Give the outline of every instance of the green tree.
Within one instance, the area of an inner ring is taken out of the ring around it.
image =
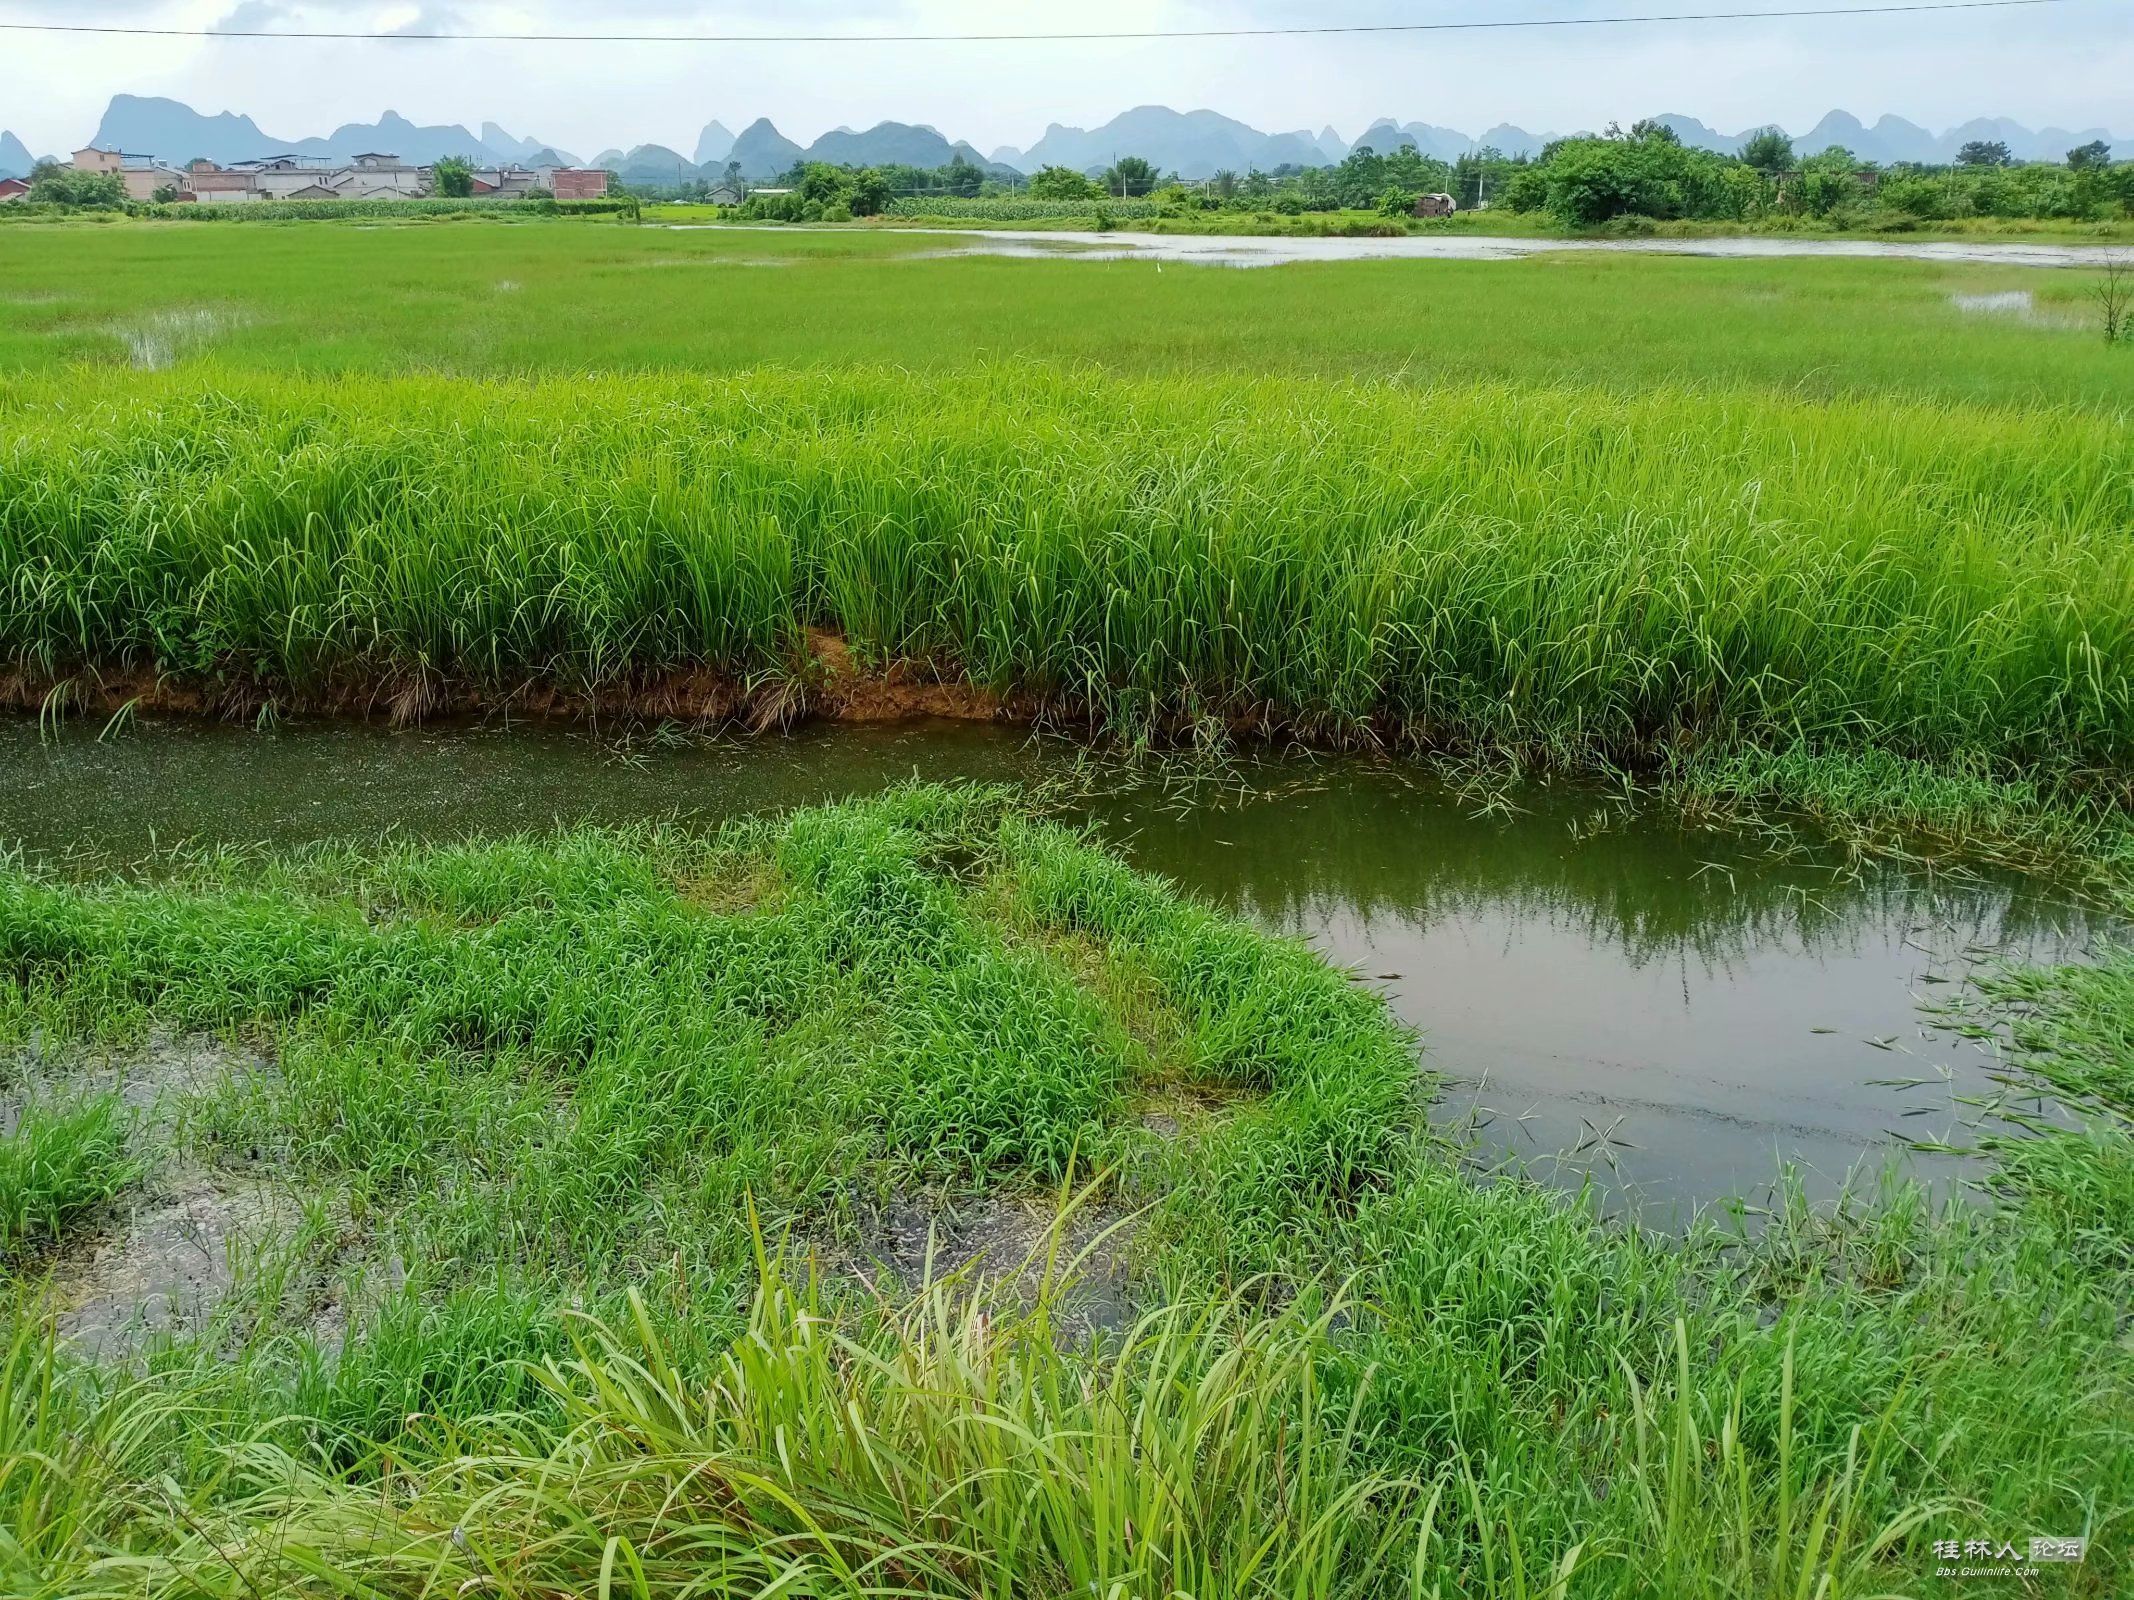
[[[1544,166],[1547,209],[1569,226],[1591,227],[1620,216],[1635,215],[1659,219],[1729,215],[1737,199],[1723,177],[1725,169],[1740,170],[1710,153],[1656,139],[1601,138],[1564,140]]]
[[[1641,119],[1633,123],[1629,136],[1633,140],[1658,142],[1677,145],[1682,143],[1680,136],[1671,126],[1653,119]]]
[[[1743,144],[1740,155],[1746,165],[1768,176],[1791,169],[1794,161],[1793,141],[1780,129],[1774,126],[1756,130]]]
[[[949,163],[939,169],[942,185],[951,193],[961,196],[977,196],[986,182],[985,168],[967,161],[959,151]]]
[[[1051,165],[1042,168],[1029,179],[1026,192],[1034,199],[1077,200],[1095,198],[1103,192],[1100,186],[1082,173],[1065,166]]]
[[[1223,169],[1213,174],[1212,187],[1213,193],[1226,203],[1236,196],[1239,180],[1235,170]]]
[[[800,167],[796,183],[792,184],[803,203],[826,204],[843,200],[849,186],[849,174],[844,170],[824,162],[807,162]]]
[[[2111,163],[2111,147],[2105,140],[2099,139],[2074,148],[2066,153],[2066,165],[2075,171],[2098,170],[2109,167]]]
[[[463,157],[447,156],[437,161],[432,168],[433,190],[439,197],[460,198],[473,194],[474,175],[471,163]]]
[[[1155,188],[1159,180],[1159,173],[1153,164],[1145,158],[1130,155],[1118,158],[1105,174],[1104,185],[1107,193],[1117,196],[1147,195]]]
[[[891,184],[879,169],[867,168],[854,175],[848,204],[853,216],[879,215],[888,205],[891,198]]]
[[[54,204],[75,209],[121,209],[128,200],[123,180],[119,173],[83,171],[45,162],[34,169],[27,199],[33,202]]]
[[[2004,167],[2012,164],[2012,155],[2008,146],[2000,141],[1975,140],[1962,145],[1957,154],[1957,164],[1966,167]]]

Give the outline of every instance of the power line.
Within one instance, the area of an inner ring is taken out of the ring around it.
[[[1807,7],[1750,11],[1629,14],[1594,17],[1528,18],[1422,23],[1127,31],[858,34],[628,34],[536,32],[429,32],[186,28],[68,23],[0,22],[0,31],[43,34],[218,39],[417,42],[554,43],[767,44],[867,45],[935,43],[1111,42],[1445,33],[1737,21],[1854,17],[2014,9],[2074,4],[2078,0],[1918,0],[1896,5]]]

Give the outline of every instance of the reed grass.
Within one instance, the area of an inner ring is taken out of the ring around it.
[[[200,376],[103,385],[18,378],[0,396],[0,655],[47,679],[90,665],[253,683],[291,697],[392,677],[508,688],[530,679],[584,688],[703,666],[746,677],[797,673],[804,628],[837,629],[866,659],[908,659],[1137,728],[1254,714],[1335,738],[1377,731],[1631,755],[1671,741],[1774,742],[2117,770],[2134,757],[2133,487],[2126,428],[2110,416],[1500,387],[1448,390],[1236,380],[1134,380],[1016,365],[948,379],[889,372],[523,383]]]

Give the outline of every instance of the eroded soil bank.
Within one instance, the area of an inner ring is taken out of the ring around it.
[[[210,681],[109,666],[88,666],[67,674],[12,673],[0,677],[0,707],[45,716],[110,716],[127,710],[249,723],[282,714],[326,716],[407,728],[438,719],[501,716],[560,722],[626,719],[675,722],[702,729],[741,727],[756,732],[788,728],[810,720],[870,723],[922,718],[974,721],[1033,721],[1049,707],[1036,695],[1003,695],[938,673],[917,662],[863,663],[836,633],[812,628],[791,671],[750,679],[705,668],[644,673],[585,689],[534,680],[506,689],[400,673],[350,677],[303,691],[240,677]]]

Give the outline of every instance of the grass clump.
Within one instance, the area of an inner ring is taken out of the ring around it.
[[[154,1028],[243,1030],[274,1064],[203,1090],[180,1123],[193,1161],[272,1164],[328,1225],[294,1229],[239,1282],[211,1324],[127,1369],[89,1365],[55,1337],[31,1280],[17,1282],[0,1376],[0,1497],[9,1583],[26,1593],[188,1595],[662,1592],[863,1594],[1828,1595],[1929,1590],[1933,1540],[1988,1529],[2090,1535],[2082,1582],[2111,1593],[2134,1493],[2128,1138],[2114,1070],[2093,1064],[2096,1118],[2036,1161],[2009,1161],[1995,1205],[1938,1211],[1910,1187],[1820,1214],[1796,1204],[1751,1234],[1709,1222],[1679,1241],[1601,1225],[1586,1207],[1508,1174],[1479,1182],[1425,1123],[1414,1043],[1347,977],[1136,874],[1001,791],[916,788],[693,836],[665,831],[197,858],[156,879],[62,879],[12,868],[0,885],[0,975],[53,1041]],[[1020,1260],[938,1261],[918,1284],[849,1268],[884,1197],[1062,1198],[1075,1188],[1132,1265],[1109,1330],[1071,1319],[1067,1292],[1100,1251],[1067,1223]],[[2057,1052],[2109,1063],[2134,986],[2120,978],[2069,992]],[[1164,1138],[1139,1126],[1140,1097],[1188,1084],[1218,1109]]]
[[[71,1219],[114,1198],[140,1174],[139,1161],[129,1152],[129,1122],[117,1095],[108,1093],[82,1096],[66,1101],[32,1099],[20,1107],[9,1130],[0,1136],[0,1260],[12,1258],[60,1239]]]

